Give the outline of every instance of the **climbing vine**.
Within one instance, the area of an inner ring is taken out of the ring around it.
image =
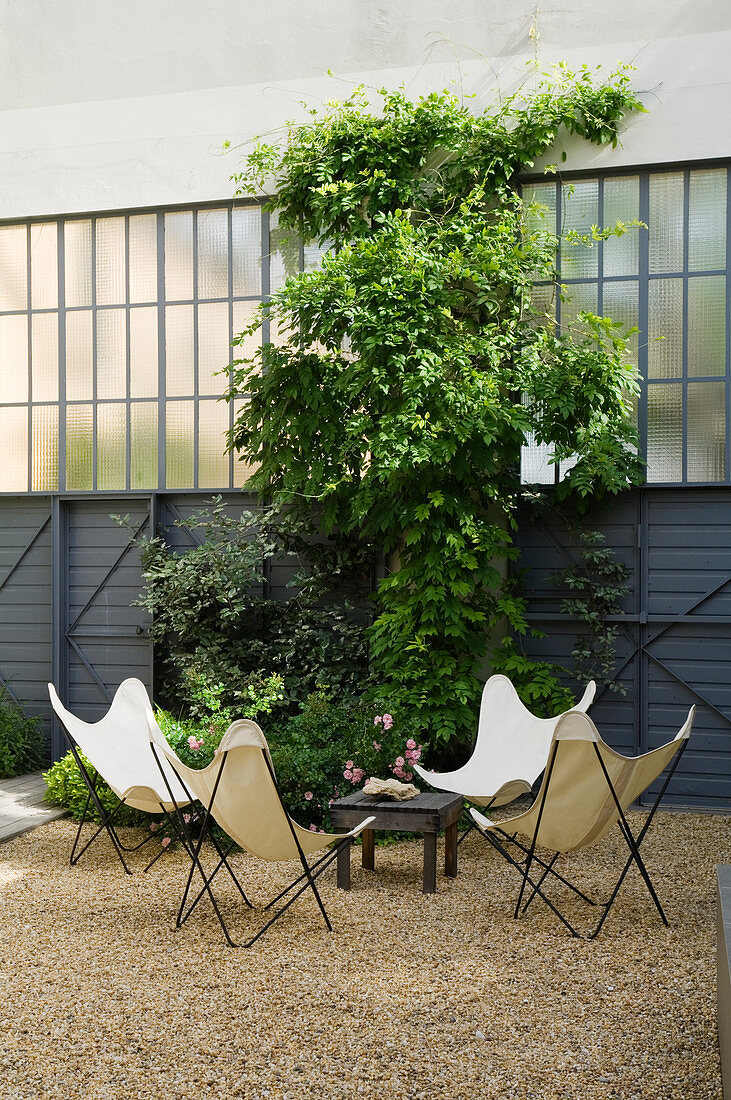
[[[238,341],[242,345],[266,317],[279,338],[231,367],[232,394],[246,394],[230,437],[232,449],[258,468],[250,483],[267,503],[293,514],[318,510],[323,532],[382,546],[390,566],[376,593],[376,616],[369,632],[371,669],[380,689],[417,719],[432,742],[464,738],[472,731],[489,629],[503,620],[517,632],[525,628],[522,602],[504,583],[501,562],[514,555],[515,511],[521,497],[520,452],[528,436],[553,445],[556,461],[575,460],[557,493],[587,498],[621,491],[640,477],[629,407],[635,383],[620,325],[583,311],[574,330],[558,335],[533,302],[533,283],[555,277],[556,238],[528,219],[517,179],[567,131],[596,144],[616,144],[619,125],[628,114],[641,108],[624,71],[608,76],[560,69],[552,80],[478,115],[447,92],[410,101],[402,91],[382,91],[378,109],[372,108],[362,90],[289,128],[281,144],[258,144],[235,179],[238,194],[259,194],[268,187],[281,224],[306,239],[334,244],[318,270],[289,279]],[[621,225],[589,236],[626,231]]]

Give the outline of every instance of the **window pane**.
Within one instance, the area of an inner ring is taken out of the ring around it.
[[[157,459],[158,447],[157,424],[157,404],[153,402],[132,403],[130,407],[131,419],[130,464],[130,489],[144,489],[155,488],[158,482]]]
[[[164,247],[165,267],[165,292],[167,300],[193,299],[193,212],[166,213],[164,223],[165,243]]]
[[[648,320],[648,378],[657,378],[680,377],[682,373],[683,323],[683,285],[680,279],[650,280],[649,289]]]
[[[194,407],[192,401],[172,401],[166,403],[166,484],[168,488],[194,488]]]
[[[130,309],[130,397],[156,397],[158,390],[158,313],[156,307],[137,308]]]
[[[626,334],[629,330],[637,327],[639,319],[638,302],[638,283],[634,281],[619,281],[604,284],[602,312],[604,316],[609,317],[623,326],[622,336]],[[638,333],[636,332],[628,337],[628,349],[636,367],[638,358]]]
[[[687,410],[687,481],[714,481],[723,480],[725,476],[725,438],[726,434],[725,411],[725,387],[723,383],[697,383],[688,383]]]
[[[96,340],[97,362],[97,397],[102,398],[121,398],[126,396],[126,313],[123,309],[101,310],[97,313],[97,336]]]
[[[4,408],[0,407],[0,491],[11,492],[26,492],[28,488],[28,414],[27,407]]]
[[[158,299],[157,280],[157,215],[152,214],[129,216],[129,266],[130,302],[152,302]]]
[[[628,223],[639,218],[639,177],[630,176],[605,180],[603,203],[605,229],[619,222]],[[639,229],[629,229],[620,237],[611,237],[603,243],[603,272],[605,276],[632,275],[638,273],[639,263]]]
[[[92,464],[93,452],[93,405],[72,405],[67,407],[66,416],[66,481],[68,490],[91,490],[93,486]]]
[[[309,271],[314,270],[320,267],[324,256],[328,254],[332,247],[331,243],[325,242],[322,246],[315,243],[310,243],[305,245],[303,251],[303,266],[305,271]]]
[[[546,182],[527,185],[522,189],[522,197],[525,209],[525,225],[526,233],[538,236],[543,239],[549,236],[555,236],[556,230],[557,187],[555,183]],[[546,278],[545,272],[535,270],[534,274],[536,278]],[[528,209],[532,204],[538,204],[536,209]],[[553,257],[553,264],[555,264],[555,247],[552,251]]]
[[[168,396],[192,396],[194,392],[194,350],[193,305],[165,307],[166,384]]]
[[[229,461],[228,454],[224,453],[226,442],[225,433],[228,427],[228,403],[210,400],[199,402],[199,460],[198,483],[201,488],[224,488],[229,486]]]
[[[284,285],[287,278],[298,273],[299,269],[300,250],[299,239],[293,230],[279,226],[279,214],[275,211],[270,216],[270,288],[272,292]]]
[[[727,169],[692,170],[689,175],[689,219],[688,234],[689,270],[726,269],[726,215]]]
[[[230,359],[229,311],[227,303],[200,304],[198,311],[198,392],[203,395],[218,395],[224,392],[227,380],[215,374],[228,364]]]
[[[234,208],[232,215],[232,248],[233,296],[257,296],[261,294],[261,209],[257,206]]]
[[[103,490],[126,489],[126,405],[122,403],[114,404],[100,404],[97,408],[97,489]]]
[[[557,293],[554,285],[550,284],[540,284],[534,286],[532,292],[532,306],[540,313],[540,322],[547,327],[551,328],[555,322],[556,312]]]
[[[198,242],[197,269],[199,298],[219,298],[228,296],[228,213],[226,209],[200,210],[197,217]]]
[[[122,304],[126,301],[125,278],[125,255],[124,218],[99,218],[96,222],[96,300],[98,304]]]
[[[57,244],[57,226],[55,222],[31,224],[31,303],[33,309],[58,308],[58,267]]]
[[[561,271],[562,278],[580,278],[596,276],[598,268],[598,250],[596,244],[570,243],[565,240],[567,234],[572,231],[582,235],[591,234],[592,226],[598,224],[598,180],[590,180],[562,186]]]
[[[720,375],[725,374],[726,342],[726,281],[723,275],[688,279],[688,318],[687,355],[689,376]]]
[[[12,315],[10,316],[0,316],[0,403],[26,402],[28,398],[28,324],[27,315]]]
[[[58,364],[58,315],[54,313],[32,314],[32,397],[34,401],[57,401],[59,392],[58,379],[59,375]]]
[[[554,484],[556,476],[556,466],[548,463],[553,454],[553,447],[549,444],[537,443],[533,434],[529,432],[527,442],[521,449],[521,483],[526,484]]]
[[[66,400],[80,400],[91,399],[93,395],[93,355],[92,332],[92,315],[90,311],[68,313],[66,317]]]
[[[64,229],[65,301],[68,307],[92,305],[91,248],[91,220],[66,222]]]
[[[0,227],[0,311],[27,310],[27,230],[25,225]]]
[[[252,323],[257,307],[255,302],[234,302],[233,307],[233,329],[236,334],[240,333]],[[261,327],[255,333],[247,337],[244,343],[235,347],[232,353],[234,358],[246,358],[254,355],[257,349],[261,347]],[[227,388],[225,379],[221,379],[221,393]]]
[[[53,491],[58,490],[58,421],[59,413],[58,406],[35,406],[32,411],[32,489],[36,491],[48,490]]]
[[[680,272],[683,267],[683,172],[650,175],[649,186],[649,269],[651,273]]]
[[[560,303],[561,329],[563,333],[567,332],[570,326],[575,325],[574,338],[581,339],[586,332],[586,328],[577,321],[577,314],[583,310],[596,314],[597,310],[597,283],[586,283],[584,284],[570,284],[565,289],[565,295],[571,296]]]
[[[648,385],[647,472],[647,482],[678,482],[682,480],[682,386],[677,383]]]

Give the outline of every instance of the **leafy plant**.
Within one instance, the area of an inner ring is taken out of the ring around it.
[[[72,752],[68,751],[64,757],[54,763],[44,776],[47,786],[45,798],[48,802],[65,807],[75,821],[81,821],[83,817],[88,795],[88,788],[82,776]],[[91,780],[94,784],[97,797],[107,813],[111,812],[118,803],[118,797],[96,771],[82,753],[78,753]],[[115,816],[115,822],[120,825],[138,825],[149,820],[147,815],[141,812],[124,806]],[[100,822],[100,817],[93,801],[89,801],[87,816],[90,820]]]
[[[248,393],[231,433],[231,446],[258,469],[249,483],[279,515],[306,516],[316,505],[324,536],[382,548],[391,566],[377,588],[377,615],[369,630],[372,681],[435,742],[463,741],[473,730],[489,629],[503,620],[516,632],[526,629],[521,605],[502,584],[500,560],[514,556],[515,508],[521,497],[520,451],[529,434],[555,447],[556,462],[572,456],[576,463],[558,492],[588,498],[623,490],[640,476],[629,404],[636,382],[618,325],[584,311],[574,331],[558,336],[533,303],[533,281],[555,278],[556,239],[532,227],[518,193],[517,174],[550,148],[561,128],[599,144],[616,142],[620,120],[641,108],[623,71],[602,82],[585,68],[577,76],[561,68],[555,79],[477,116],[447,92],[410,102],[402,91],[381,93],[381,113],[372,112],[361,89],[344,103],[330,104],[305,125],[291,125],[281,146],[259,144],[236,179],[239,193],[259,193],[265,176],[274,179],[280,223],[309,239],[335,242],[320,269],[288,280],[239,339],[241,346],[266,318],[280,334],[280,341],[232,364],[230,395]],[[542,695],[559,690],[547,682],[553,670],[533,666]]]
[[[42,766],[47,757],[45,743],[39,719],[26,715],[21,707],[9,694],[6,688],[0,686],[0,778],[8,778],[33,772]]]

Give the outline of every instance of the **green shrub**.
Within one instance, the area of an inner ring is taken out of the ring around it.
[[[78,821],[82,819],[88,794],[88,788],[82,776],[72,752],[70,751],[43,775],[47,785],[46,801],[67,808],[73,820]],[[96,792],[100,802],[107,812],[111,812],[117,803],[117,797],[107,784],[98,774],[83,754],[78,753],[92,781],[96,780]],[[147,815],[124,806],[115,817],[115,823],[122,825],[137,825],[147,820]],[[88,818],[98,822],[100,817],[92,800],[87,811]]]
[[[43,733],[39,719],[26,715],[18,703],[11,698],[6,688],[2,687],[0,691],[0,778],[8,778],[29,773],[38,770],[46,761],[46,753]]]

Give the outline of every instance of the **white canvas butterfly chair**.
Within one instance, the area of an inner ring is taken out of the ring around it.
[[[598,935],[631,865],[635,863],[666,927],[668,922],[639,851],[656,811],[687,745],[695,713],[692,707],[684,724],[674,739],[662,746],[636,757],[623,756],[606,745],[589,716],[574,711],[568,712],[558,720],[551,744],[546,770],[536,800],[526,812],[495,824],[474,808],[470,812],[482,834],[520,874],[522,880],[514,914],[515,919],[525,911],[535,896],[540,896],[574,936],[578,934],[542,888],[549,875],[562,882],[589,904],[597,904],[552,868],[560,854],[582,850],[599,843],[617,824],[630,851],[596,927],[588,938]],[[669,771],[639,833],[633,835],[624,812],[669,766]],[[504,845],[508,839],[515,843],[515,833],[528,839],[528,845],[519,844],[526,856],[524,863],[515,859]],[[547,864],[535,854],[537,847],[555,853]],[[528,887],[530,891],[524,905],[522,900]],[[530,876],[535,865],[537,881]]]
[[[106,831],[126,872],[132,874],[122,853],[137,850],[154,838],[152,833],[138,844],[129,847],[123,844],[113,823],[122,805],[152,814],[169,814],[189,800],[169,765],[165,765],[167,784],[163,778],[149,743],[147,711],[151,708],[145,685],[139,679],[129,678],[120,685],[106,714],[96,723],[87,723],[70,712],[63,706],[53,685],[49,683],[48,688],[52,707],[61,724],[88,791],[86,802],[70,857],[70,864],[74,866],[100,833]],[[92,778],[82,760],[80,751],[117,797],[118,801],[110,812],[101,804],[96,787],[96,777]],[[92,801],[102,822],[91,838],[77,853],[82,831]]]
[[[205,810],[203,825],[195,841],[184,818],[179,816],[192,863],[176,919],[177,928],[183,925],[204,893],[209,896],[228,944],[235,947],[210,885],[221,867],[225,866],[247,905],[251,906],[227,859],[230,849],[224,853],[211,873],[207,873],[201,862],[201,848],[212,818],[227,834],[234,843],[252,855],[268,861],[298,861],[303,872],[264,908],[269,909],[289,894],[288,899],[267,923],[243,946],[250,947],[306,889],[311,888],[329,932],[332,928],[315,881],[335,859],[341,846],[347,844],[375,819],[370,815],[347,834],[325,834],[302,828],[290,818],[283,806],[267,743],[261,728],[251,720],[236,720],[225,733],[211,763],[201,770],[190,769],[182,763],[162,735],[148,709],[150,741],[162,768],[166,761],[173,767],[189,798],[199,799]],[[194,873],[197,868],[204,883],[197,896],[188,903]],[[325,849],[329,849],[310,865],[307,858]]]
[[[488,808],[504,805],[529,792],[545,768],[554,731],[560,716],[543,719],[532,714],[523,703],[511,681],[505,675],[495,674],[488,679],[483,689],[476,742],[470,759],[457,770],[442,773],[430,772],[414,763],[413,769],[434,788],[459,794],[474,804]],[[596,684],[591,680],[574,709],[583,712],[589,708],[596,691]]]

